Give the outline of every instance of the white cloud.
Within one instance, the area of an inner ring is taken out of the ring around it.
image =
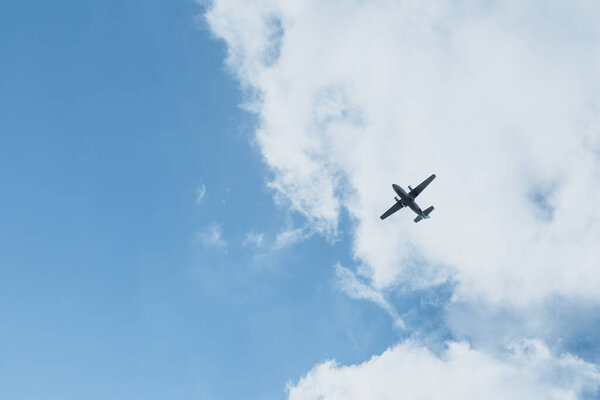
[[[432,287],[450,279],[457,283],[453,303],[478,304],[479,309],[505,309],[526,314],[550,297],[600,303],[600,207],[600,75],[600,3],[588,1],[552,0],[543,4],[528,0],[443,2],[421,1],[215,0],[206,16],[212,31],[228,45],[228,64],[248,94],[247,109],[257,112],[260,123],[255,136],[265,161],[275,174],[270,186],[289,199],[292,208],[305,216],[311,230],[335,236],[340,212],[345,209],[353,220],[353,254],[360,277],[340,266],[337,271],[347,294],[375,302],[394,316],[395,311],[382,294],[400,285],[405,290]],[[554,356],[538,341],[533,354],[520,354],[517,346],[492,356],[455,342],[440,358],[409,341],[359,366],[340,367],[330,362],[317,367],[290,390],[290,399],[387,398],[468,398],[575,398],[589,381],[598,382],[596,368],[570,356]],[[383,222],[377,217],[393,203],[392,183],[416,185],[433,171],[439,176],[418,199],[421,206],[437,206],[430,220],[414,225],[410,211],[402,211]],[[482,332],[497,342],[504,340],[468,316],[471,332]],[[534,337],[548,329],[536,314],[527,314]],[[275,241],[285,244],[301,236],[301,231],[288,231]]]
[[[222,228],[220,224],[214,223],[209,225],[197,233],[197,239],[204,245],[208,247],[227,248],[227,243],[223,235]]]
[[[298,243],[310,237],[314,233],[308,231],[304,228],[292,228],[294,229],[285,230],[277,234],[275,240],[273,247],[276,250]]]
[[[264,239],[264,233],[247,233],[243,242],[243,245],[247,245],[245,246],[251,245],[256,247],[260,247],[263,245]]]
[[[385,298],[381,292],[366,284],[360,281],[355,274],[355,273],[339,264],[338,263],[335,267],[336,274],[340,287],[349,297],[357,299],[364,299],[373,302],[385,310],[392,318],[396,327],[399,328],[405,328],[404,323],[394,308]]]
[[[228,43],[228,63],[246,89],[257,94],[248,101],[261,118],[256,136],[265,160],[276,173],[272,186],[290,199],[293,208],[305,215],[320,232],[335,232],[341,207],[345,207],[356,222],[354,250],[376,288],[385,288],[401,282],[417,287],[436,284],[451,276],[459,282],[457,295],[497,302],[527,303],[555,293],[600,299],[599,253],[600,231],[600,185],[597,151],[600,121],[598,110],[600,47],[600,6],[592,2],[550,1],[541,12],[536,2],[522,1],[443,3],[424,1],[323,2],[218,0],[206,16],[213,31]],[[377,218],[392,202],[391,182],[415,185],[433,171],[439,178],[419,197],[422,206],[437,205],[432,219],[415,226],[406,210],[383,223]],[[426,258],[423,275],[408,267],[416,255]]]
[[[203,200],[206,194],[206,187],[203,183],[196,191],[196,204],[200,204]]]
[[[449,343],[447,350],[438,356],[414,342],[408,341],[392,348],[362,364],[347,366],[339,366],[332,360],[315,367],[295,385],[288,384],[289,400],[299,400],[416,399],[573,399],[597,389],[600,383],[600,373],[596,367],[568,354],[559,356],[552,355],[544,344],[534,339],[510,343],[506,358],[500,359],[472,349],[465,343]]]

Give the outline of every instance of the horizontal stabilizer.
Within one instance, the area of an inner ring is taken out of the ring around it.
[[[434,206],[430,206],[430,207],[423,211],[423,213],[424,217],[420,215],[415,218],[414,221],[416,223],[420,221],[425,218],[429,218],[429,214],[434,210]]]

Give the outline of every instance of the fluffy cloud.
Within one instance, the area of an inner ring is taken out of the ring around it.
[[[401,286],[403,291],[424,290],[452,280],[455,291],[451,301],[468,311],[475,303],[482,316],[501,309],[520,316],[510,319],[529,322],[523,332],[538,338],[549,329],[534,311],[545,309],[547,300],[559,298],[594,305],[600,302],[600,207],[600,105],[597,97],[600,92],[600,6],[597,2],[554,0],[543,3],[516,0],[444,2],[423,1],[293,0],[215,0],[206,16],[212,32],[228,44],[228,65],[247,94],[247,108],[259,116],[256,139],[266,163],[275,173],[270,185],[289,200],[293,209],[305,216],[311,229],[326,235],[336,235],[340,212],[345,209],[353,220],[353,251],[358,275],[342,267],[336,267],[341,286],[351,296],[374,301],[400,321],[383,294]],[[569,355],[555,356],[538,340],[531,354],[517,345],[506,351],[496,351],[504,338],[486,330],[464,311],[447,313],[448,325],[454,330],[460,318],[470,319],[460,335],[467,338],[478,332],[494,337],[496,346],[481,345],[478,351],[454,342],[440,357],[410,341],[358,366],[341,367],[331,362],[317,367],[290,389],[290,398],[394,398],[401,392],[404,398],[574,398],[599,378],[594,367]],[[421,206],[436,205],[431,219],[415,225],[409,212],[403,211],[383,222],[377,217],[393,203],[392,183],[415,185],[434,171],[438,177],[418,199]]]
[[[229,51],[228,64],[249,94],[248,106],[261,118],[256,137],[267,164],[277,173],[272,184],[323,233],[334,233],[342,206],[356,221],[354,252],[375,287],[381,289],[401,283],[416,288],[435,284],[450,278],[458,281],[457,296],[524,304],[554,294],[600,299],[599,254],[595,244],[600,243],[600,186],[598,162],[600,138],[598,104],[600,45],[600,6],[592,2],[549,1],[542,10],[534,2],[520,1],[443,3],[415,1],[263,1],[218,0],[206,15],[214,34],[226,41]],[[433,171],[439,177],[418,199],[424,207],[436,203],[433,219],[415,226],[405,211],[382,223],[377,217],[392,203],[391,182],[416,185]],[[411,267],[417,257],[423,259],[419,271]]]
[[[447,350],[438,356],[410,341],[394,347],[362,364],[349,366],[339,366],[334,362],[326,362],[314,368],[296,384],[288,384],[289,400],[343,400],[366,399],[378,400],[389,399],[517,399],[573,399],[596,390],[600,381],[600,374],[596,367],[569,355],[553,356],[543,344],[533,339],[509,344],[506,359],[496,359],[472,349],[464,343],[449,343]]]

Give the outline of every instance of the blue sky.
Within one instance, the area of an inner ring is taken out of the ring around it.
[[[314,236],[300,244],[264,254],[243,243],[246,233],[259,231],[272,240],[278,232],[303,221],[275,204],[266,183],[270,176],[251,140],[254,118],[237,107],[242,100],[238,85],[224,68],[225,45],[213,39],[201,18],[203,8],[190,1],[33,2],[5,1],[0,6],[0,92],[0,137],[0,172],[2,187],[0,273],[0,397],[9,399],[194,399],[285,398],[285,382],[297,379],[316,363],[332,357],[344,362],[358,362],[385,348],[397,338],[385,313],[373,305],[348,298],[334,286],[333,265],[347,256],[349,244],[343,230],[335,244]],[[220,224],[227,248],[202,245],[197,235],[212,224]],[[207,193],[198,205],[195,194],[203,184]]]
[[[600,202],[600,119],[598,65],[600,8],[590,3],[553,0],[541,13],[535,1],[440,3],[436,2],[249,0],[147,0],[91,2],[7,2],[0,3],[0,244],[0,399],[307,399],[470,398],[597,398],[600,382],[598,325],[600,209],[573,213],[573,206]],[[439,176],[418,199],[421,206],[436,205],[431,219],[415,225],[406,210],[383,222],[378,218],[394,198],[390,183],[415,186],[433,171]]]

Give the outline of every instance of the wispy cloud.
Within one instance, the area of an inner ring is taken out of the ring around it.
[[[221,225],[216,223],[212,223],[197,233],[197,238],[204,246],[225,249],[227,248],[227,243],[224,237]]]
[[[404,329],[405,326],[403,321],[394,308],[385,298],[381,291],[376,289],[369,285],[360,281],[354,272],[339,264],[336,264],[335,269],[340,289],[352,298],[359,299],[364,299],[372,302],[378,305],[390,315],[394,322],[394,326],[400,329]]]
[[[243,245],[248,246],[252,245],[250,246],[260,247],[263,245],[264,241],[264,233],[247,233],[243,241]]]
[[[206,194],[206,187],[203,183],[196,191],[196,204],[201,204]]]
[[[275,251],[286,247],[300,242],[310,237],[314,233],[304,228],[296,228],[292,229],[286,230],[277,234],[273,247]]]

